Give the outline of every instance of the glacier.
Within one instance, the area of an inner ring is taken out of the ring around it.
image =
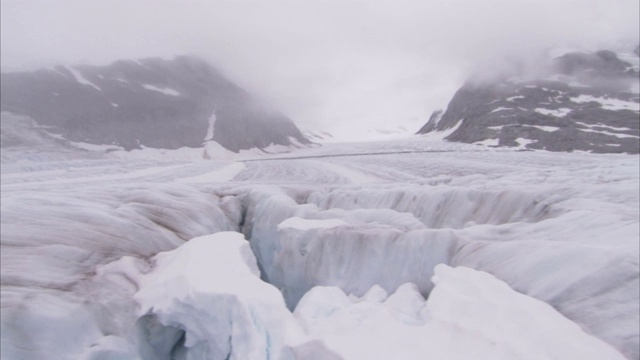
[[[637,155],[520,151],[412,137],[404,140],[350,144],[332,144],[280,154],[242,155],[235,159],[196,161],[172,157],[123,159],[121,154],[77,155],[68,149],[51,157],[20,157],[3,148],[1,222],[1,358],[8,359],[300,359],[425,358],[550,359],[554,358],[635,359],[639,356],[639,270],[640,166]]]

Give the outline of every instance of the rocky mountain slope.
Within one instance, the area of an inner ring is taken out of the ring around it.
[[[203,60],[183,56],[169,60],[150,58],[137,61],[119,61],[107,66],[59,66],[30,73],[3,73],[1,79],[1,108],[2,112],[29,117],[56,137],[76,142],[115,145],[128,150],[144,147],[174,149],[185,146],[200,147],[206,141],[213,140],[232,152],[252,148],[264,148],[272,144],[285,145],[309,143],[290,119],[282,114],[261,104],[247,92],[231,82]]]
[[[454,95],[446,111],[435,111],[428,122],[419,130],[418,134],[447,130],[451,133],[445,138],[450,141],[498,146],[518,146],[524,149],[542,149],[550,151],[588,151],[600,153],[636,153],[640,152],[639,139],[639,119],[640,113],[638,51],[633,53],[617,54],[611,51],[599,51],[594,53],[572,52],[556,57],[540,72],[535,75],[513,74],[489,81],[469,81]]]

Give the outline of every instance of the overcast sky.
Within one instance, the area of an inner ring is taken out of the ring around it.
[[[338,1],[270,1],[62,0],[2,0],[1,21],[2,71],[25,70],[55,64],[105,64],[117,59],[184,54],[197,54],[210,60],[237,82],[284,111],[301,124],[330,126],[343,123],[381,127],[395,123],[419,127],[428,119],[431,111],[443,107],[473,69],[495,63],[498,58],[534,53],[552,47],[596,48],[633,47],[639,43],[640,2],[635,0],[530,0]]]

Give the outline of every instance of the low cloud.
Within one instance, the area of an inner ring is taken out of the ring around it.
[[[520,1],[499,0],[381,1],[269,1],[46,0],[2,1],[1,38],[3,71],[24,70],[61,63],[105,64],[117,59],[194,54],[208,59],[233,79],[271,104],[282,109],[299,123],[310,126],[346,123],[378,127],[396,123],[423,125],[432,110],[445,106],[452,94],[473,71],[499,71],[502,58],[533,58],[547,49],[561,47],[588,48],[634,48],[638,43],[640,5],[637,0],[556,0]]]

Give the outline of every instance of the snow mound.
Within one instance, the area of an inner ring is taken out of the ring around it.
[[[295,310],[295,315],[312,337],[317,337],[342,360],[377,359],[421,359],[430,358],[454,360],[459,359],[536,359],[625,359],[622,355],[606,343],[585,333],[582,329],[545,303],[514,291],[506,284],[487,273],[462,267],[453,268],[442,264],[436,267],[433,280],[436,285],[426,303],[413,284],[405,284],[385,300],[384,296],[349,297],[337,287],[315,287],[303,297]],[[371,290],[380,296],[380,289]]]

